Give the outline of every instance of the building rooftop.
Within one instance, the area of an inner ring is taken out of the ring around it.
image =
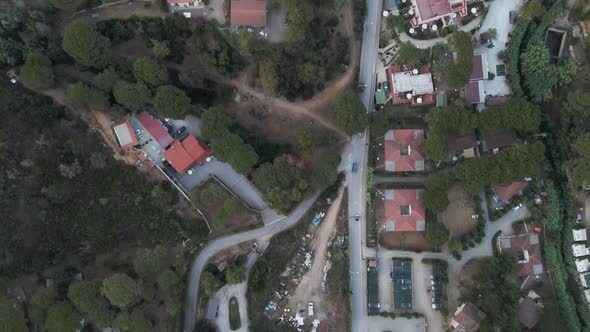
[[[266,0],[231,0],[230,11],[230,18],[231,26],[261,27],[265,27],[267,14],[266,5]]]
[[[400,129],[398,130],[390,130],[386,133],[384,142],[385,162],[385,170],[391,172],[424,171],[424,158],[422,150],[422,145],[424,141],[424,129]]]
[[[519,141],[514,132],[506,130],[506,131],[483,132],[483,137],[485,144],[485,150],[488,152],[492,151],[496,149],[504,148],[518,145]]]
[[[581,273],[584,272],[588,272],[590,269],[590,262],[587,257],[583,259],[576,259],[575,262],[576,267],[577,271]]]
[[[431,73],[424,73],[415,75],[410,72],[399,72],[393,74],[392,78],[395,91],[399,93],[411,93],[417,95],[425,94],[434,92],[432,76]]]
[[[450,134],[448,138],[448,146],[449,154],[453,157],[457,156],[461,156],[465,158],[474,158],[477,154],[477,139],[474,132],[470,132],[472,133],[458,135]]]
[[[164,157],[179,174],[184,174],[194,163],[194,161],[189,153],[185,149],[180,141],[175,140],[171,145],[164,153]]]
[[[466,84],[464,88],[465,92],[465,97],[470,103],[475,104],[485,103],[485,94],[483,80],[473,81]]]
[[[579,274],[579,277],[582,284],[584,288],[590,288],[590,273],[586,272],[587,273],[583,273]]]
[[[211,151],[207,145],[202,142],[198,140],[192,135],[188,135],[182,142],[183,147],[188,153],[194,161],[194,162],[198,164],[202,164],[211,155]]]
[[[148,133],[155,139],[162,148],[168,147],[174,140],[169,134],[167,129],[160,120],[156,119],[144,111],[137,115],[137,119]]]
[[[425,210],[420,200],[420,194],[423,190],[415,189],[390,189],[385,191],[385,222],[393,225],[392,231],[402,232],[403,231],[425,231]]]
[[[505,253],[513,257],[517,260],[517,274],[522,277],[534,275],[538,275],[543,273],[542,258],[538,234],[532,233],[527,234],[506,236],[500,236],[498,239],[500,253]]]
[[[534,301],[530,297],[526,297],[520,302],[519,311],[519,317],[520,323],[524,326],[529,329],[533,329],[540,319],[542,315],[542,310],[541,306]]]
[[[434,87],[432,77],[428,65],[416,66],[409,66],[404,65],[400,66],[390,66],[387,70],[390,83],[390,91],[393,104],[411,103],[413,106],[420,105],[427,105],[435,103]]]
[[[138,141],[133,128],[130,121],[127,120],[114,125],[113,128],[118,141],[122,149],[128,149],[138,144]]]
[[[488,69],[487,58],[486,54],[481,54],[479,55],[474,55],[472,58],[472,70],[470,80],[475,81],[479,80],[488,79]]]
[[[579,257],[586,256],[590,255],[590,251],[589,248],[587,248],[585,244],[572,244],[572,252],[574,256],[575,257]]]
[[[574,229],[572,230],[573,236],[574,241],[586,241],[587,239],[587,231],[584,227],[584,229]]]
[[[411,0],[416,10],[416,16],[411,19],[412,26],[415,27],[423,23],[429,22],[443,18],[448,15],[452,14],[454,12],[461,16],[467,16],[467,5],[466,0]]]
[[[525,181],[516,181],[507,186],[495,186],[492,188],[497,197],[500,201],[505,203],[510,201],[514,197],[527,187],[528,187],[529,183]]]
[[[454,329],[458,329],[461,331],[469,332],[473,332],[478,331],[481,321],[487,317],[477,306],[470,302],[466,302],[459,306],[455,312],[451,321],[451,325]]]

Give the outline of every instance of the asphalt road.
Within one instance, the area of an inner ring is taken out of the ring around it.
[[[275,235],[293,226],[301,219],[314,203],[319,195],[319,192],[301,203],[293,210],[289,216],[266,224],[264,227],[241,233],[222,237],[215,240],[203,248],[195,258],[192,264],[189,279],[189,285],[187,291],[187,298],[185,306],[185,326],[184,331],[188,332],[192,332],[196,321],[197,303],[199,288],[200,277],[202,272],[210,258],[217,253],[222,250],[243,242],[269,236]]]

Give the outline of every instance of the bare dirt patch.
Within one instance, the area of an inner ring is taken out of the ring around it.
[[[448,300],[447,307],[450,312],[454,312],[460,303],[458,303],[458,299],[460,296],[460,290],[466,285],[472,282],[473,276],[480,271],[481,267],[481,259],[474,258],[468,261],[462,268],[457,275],[449,275],[449,283],[447,287],[447,294]]]
[[[459,184],[455,184],[448,193],[448,199],[450,203],[446,210],[441,214],[442,220],[449,230],[451,238],[460,239],[463,235],[468,233],[477,227],[478,219],[471,218],[474,214],[473,204],[471,198],[464,192],[463,187]]]

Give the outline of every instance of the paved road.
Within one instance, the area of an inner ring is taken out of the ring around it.
[[[210,258],[217,253],[222,250],[243,242],[256,239],[275,235],[291,227],[297,223],[313,205],[320,193],[318,193],[299,204],[292,212],[289,216],[267,223],[264,227],[241,233],[219,238],[210,243],[200,251],[193,261],[191,268],[187,293],[187,300],[185,306],[185,332],[192,332],[196,320],[197,304],[200,276]]]
[[[361,55],[359,79],[358,78],[359,84],[366,84],[366,87],[360,94],[361,99],[369,111],[371,111],[373,102],[373,96],[375,88],[375,68],[377,60],[378,43],[381,24],[381,12],[383,1],[381,0],[367,0],[367,15],[364,24]]]

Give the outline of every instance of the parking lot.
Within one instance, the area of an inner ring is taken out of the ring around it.
[[[393,270],[392,274],[394,293],[394,309],[399,310],[411,310],[413,306],[413,298],[412,275],[412,259],[393,259]]]

